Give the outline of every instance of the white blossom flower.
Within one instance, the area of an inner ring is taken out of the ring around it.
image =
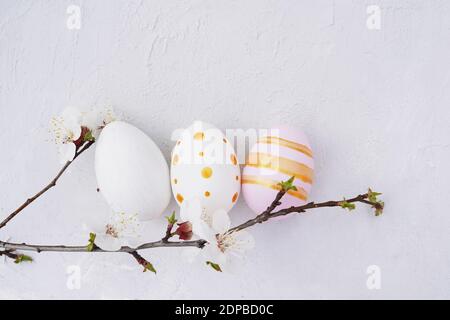
[[[77,108],[69,107],[64,109],[61,115],[51,118],[51,128],[54,133],[55,143],[60,144],[76,141],[80,137],[81,131],[81,113]]]
[[[143,231],[143,225],[138,219],[137,214],[114,213],[111,217],[109,222],[92,227],[90,231],[96,235],[94,243],[97,246],[106,251],[117,251],[123,246],[136,247],[143,243],[142,239]]]
[[[82,131],[80,123],[81,119],[81,112],[74,108],[69,107],[64,110],[61,116],[53,117],[50,123],[51,129],[54,135],[54,139],[55,143],[58,147],[58,152],[62,163],[73,160],[76,153],[76,148],[75,141],[79,140]]]
[[[231,258],[235,257],[242,258],[245,252],[254,247],[254,239],[247,231],[229,231],[231,224],[228,214],[225,210],[218,210],[212,213],[207,212],[198,198],[195,198],[189,201],[185,200],[182,205],[180,212],[180,216],[183,221],[190,221],[192,224],[192,229],[193,233],[203,239],[209,241],[202,250],[204,258],[208,261],[219,264],[221,268],[227,264]]]
[[[81,111],[72,107],[68,107],[62,112],[61,116],[52,117],[50,124],[54,137],[54,141],[58,148],[58,153],[62,164],[72,160],[75,156],[77,151],[85,142],[85,135],[90,134],[93,139],[97,138],[102,128],[112,121],[116,120],[116,116],[111,108],[103,110],[97,109],[93,109],[89,111]]]
[[[226,226],[230,226],[230,220],[226,210],[217,210],[211,213],[206,210],[199,198],[194,198],[192,199],[183,201],[180,211],[180,216],[182,221],[189,221],[192,225],[192,232],[196,235],[206,240],[213,241],[216,234],[227,231]]]
[[[216,235],[216,241],[208,243],[204,248],[204,254],[207,260],[219,264],[220,267],[226,267],[229,263],[231,259],[236,258],[243,258],[244,254],[249,250],[253,249],[255,244],[254,239],[251,234],[245,231],[241,230],[242,231],[235,231],[227,232],[220,234]]]
[[[117,120],[117,117],[112,108],[108,108],[104,109],[94,109],[81,113],[81,125],[86,127],[91,131],[93,138],[98,138],[101,131],[106,125],[112,122]]]

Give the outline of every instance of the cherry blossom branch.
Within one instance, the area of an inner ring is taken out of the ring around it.
[[[19,243],[15,243],[7,241],[0,241],[0,255],[13,260],[17,263],[32,261],[32,258],[17,251],[48,252],[122,253],[130,254],[145,271],[157,273],[152,264],[138,252],[141,250],[164,247],[194,247],[202,250],[208,242],[203,239],[191,240],[193,235],[191,222],[187,221],[178,223],[174,211],[171,216],[167,217],[168,223],[165,233],[161,239],[157,241],[145,243],[136,247],[124,246],[114,251],[106,251],[95,244],[96,234],[90,232],[88,244],[76,246],[60,245],[46,245]],[[279,191],[272,202],[265,211],[253,218],[221,234],[216,234],[217,242],[211,246],[217,245],[222,254],[230,243],[230,237],[233,241],[233,234],[242,230],[267,221],[276,217],[297,213],[303,213],[311,209],[326,207],[339,207],[350,210],[355,209],[355,203],[362,203],[370,206],[375,209],[375,215],[381,215],[385,204],[376,198],[380,194],[369,189],[367,193],[361,194],[347,200],[322,202],[320,203],[310,202],[301,206],[295,206],[277,210],[285,194],[291,190],[297,190],[293,184],[294,176],[287,181],[279,183]],[[83,119],[84,124],[79,124],[81,128],[70,128],[73,120],[86,115],[70,110],[66,113],[67,119],[54,121],[56,136],[61,143],[73,143],[76,149],[71,149],[73,160],[67,161],[50,183],[33,196],[29,198],[21,205],[0,222],[0,229],[4,227],[15,217],[32,203],[56,185],[58,181],[75,159],[92,146],[95,142],[94,132],[103,129],[114,117],[110,113],[106,114],[101,123],[91,123],[89,116]],[[220,266],[212,261],[206,261],[214,270],[221,271]],[[66,120],[70,126],[65,128],[66,123],[62,123]],[[177,235],[178,241],[170,240]],[[80,129],[80,136],[75,134]]]
[[[165,234],[161,240],[146,243],[134,248],[127,246],[123,246],[119,249],[115,251],[107,251],[95,245],[95,234],[91,233],[89,243],[83,246],[51,245],[41,245],[0,241],[0,255],[14,260],[15,263],[20,263],[24,261],[32,261],[31,257],[17,252],[17,250],[25,251],[44,252],[92,252],[127,253],[133,256],[138,263],[144,267],[144,272],[148,270],[155,273],[156,271],[152,264],[137,252],[141,250],[162,247],[195,247],[201,249],[207,244],[207,241],[202,239],[196,240],[190,240],[192,236],[192,225],[188,221],[177,224],[174,211],[171,216],[167,217],[168,223]],[[384,207],[384,203],[376,198],[380,193],[374,192],[370,189],[365,193],[346,200],[336,201],[328,201],[319,203],[311,202],[301,206],[295,206],[275,211],[278,206],[281,205],[281,200],[286,193],[290,190],[297,190],[293,184],[294,176],[287,181],[279,183],[280,189],[275,198],[265,211],[253,218],[239,225],[228,230],[226,234],[237,232],[276,217],[288,215],[292,213],[303,213],[311,209],[326,207],[341,207],[349,210],[353,210],[356,202],[364,203],[375,209],[375,215],[380,215]],[[78,147],[73,159],[67,162],[52,181],[34,196],[28,199],[17,209],[8,216],[5,220],[0,223],[0,228],[3,227],[19,213],[34,201],[50,189],[55,186],[58,180],[74,160],[91,146],[96,140],[92,139],[83,144]],[[169,241],[174,235],[178,235],[180,240],[185,241]],[[220,267],[210,262],[213,268],[220,271]],[[173,231],[176,224],[178,225],[177,229]]]
[[[82,246],[50,245],[38,245],[22,243],[15,243],[0,241],[0,248],[6,250],[1,252],[5,255],[5,251],[10,252],[18,250],[26,251],[45,252],[102,252],[117,253],[119,252],[132,254],[136,258],[135,252],[139,250],[149,249],[161,247],[194,247],[202,249],[208,241],[202,239],[189,241],[169,241],[169,238],[173,236],[172,229],[176,221],[171,221],[169,217],[169,222],[166,234],[162,239],[158,241],[145,243],[135,248],[124,246],[115,251],[107,251],[95,246],[90,250],[88,245]],[[370,190],[366,193],[354,197],[347,200],[335,201],[328,201],[319,203],[311,202],[301,206],[296,206],[284,209],[273,212],[280,204],[282,197],[286,194],[287,190],[282,189],[277,195],[275,199],[269,207],[263,212],[254,218],[247,221],[229,230],[228,233],[242,230],[276,217],[283,216],[294,213],[304,213],[308,210],[325,207],[339,207],[350,210],[354,209],[354,203],[360,202],[372,206],[375,210],[375,214],[379,215],[384,207],[384,203],[376,199],[379,194]]]
[[[5,218],[0,224],[0,229],[4,227],[10,221],[23,210],[27,207],[33,202],[53,187],[54,187],[59,179],[72,163],[78,157],[92,145],[96,141],[92,140],[93,141],[89,141],[77,150],[74,157],[72,161],[67,161],[65,165],[61,169],[49,184],[47,185],[41,190],[33,196],[29,198],[20,206],[14,211]]]
[[[301,206],[295,206],[273,212],[281,203],[280,202],[281,198],[286,194],[287,190],[281,189],[272,203],[265,211],[254,218],[247,221],[229,230],[228,232],[236,232],[250,227],[256,224],[261,223],[273,218],[287,215],[293,213],[303,213],[311,209],[327,207],[340,207],[346,209],[352,210],[355,208],[354,203],[358,202],[370,205],[371,207],[375,209],[375,215],[380,215],[384,207],[384,203],[376,199],[376,196],[380,194],[369,189],[367,193],[359,195],[347,200],[335,201],[328,201],[319,203],[311,202]],[[371,199],[373,200],[366,200]]]
[[[119,249],[115,251],[110,251],[104,250],[96,246],[91,250],[89,250],[88,245],[80,246],[54,245],[40,245],[21,243],[16,243],[0,241],[0,248],[11,251],[19,250],[26,251],[33,251],[38,253],[43,252],[76,252],[109,253],[131,253],[140,250],[162,247],[192,247],[203,248],[206,243],[206,240],[199,239],[201,240],[183,241],[166,241],[162,240],[145,243],[135,248],[127,246],[123,246]],[[1,254],[5,251],[0,251]]]

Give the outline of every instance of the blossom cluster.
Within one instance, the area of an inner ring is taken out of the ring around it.
[[[98,109],[94,109],[87,111],[81,111],[78,109],[73,107],[69,107],[64,110],[60,116],[56,116],[51,119],[50,124],[51,131],[53,134],[54,141],[58,148],[58,153],[62,164],[73,160],[78,150],[88,141],[95,141],[99,134],[102,128],[112,121],[116,120],[116,116],[112,109],[106,109],[102,110]]]
[[[190,221],[192,225],[192,230],[193,234],[207,241],[206,247],[202,250],[204,255],[208,262],[213,261],[215,265],[226,266],[233,257],[242,257],[245,252],[254,247],[254,239],[247,231],[230,231],[231,223],[229,215],[224,209],[208,212],[197,197],[192,200],[183,202],[180,212],[180,216],[183,221]]]

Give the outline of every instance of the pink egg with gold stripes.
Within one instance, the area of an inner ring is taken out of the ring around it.
[[[281,203],[276,209],[287,208],[293,206],[298,206],[306,203],[313,181],[314,162],[311,147],[305,134],[300,130],[293,128],[282,127],[268,130],[266,134],[260,135],[256,143],[250,150],[242,175],[242,194],[248,206],[257,214],[262,213],[272,202],[280,189],[279,182],[287,180],[293,176],[295,177],[294,184],[298,190],[291,190],[282,198]]]

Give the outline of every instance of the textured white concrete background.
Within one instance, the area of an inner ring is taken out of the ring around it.
[[[0,298],[398,298],[450,298],[450,212],[446,203],[450,188],[450,89],[449,57],[450,53],[450,1],[334,1],[330,0],[300,1],[14,1],[0,0],[0,216],[4,217],[28,196],[35,192],[55,174],[59,166],[54,147],[48,140],[47,125],[50,117],[68,105],[85,106],[109,104],[124,112],[131,122],[153,137],[168,158],[171,147],[170,135],[173,129],[188,125],[194,118],[208,121],[222,128],[258,128],[280,123],[299,126],[309,135],[315,152],[317,169],[312,199],[321,200],[355,194],[370,186],[383,192],[387,205],[384,216],[375,219],[363,206],[351,214],[335,209],[317,210],[311,214],[256,227],[252,230],[258,244],[235,274],[216,274],[202,265],[190,265],[182,259],[182,250],[152,250],[144,253],[159,270],[157,276],[140,272],[140,267],[127,255],[34,253],[35,263],[19,265],[0,261]],[[90,215],[109,212],[103,200],[96,192],[92,150],[76,162],[57,187],[25,211],[0,233],[1,239],[46,243],[84,243],[88,238],[80,223]],[[68,30],[66,9],[71,3],[81,7],[81,30]],[[368,4],[380,5],[381,30],[369,30],[366,26]],[[366,269],[370,264],[381,267],[381,290],[368,290]],[[81,266],[81,289],[67,289],[67,266]],[[242,199],[232,214],[236,222],[251,217]],[[162,221],[150,238],[157,239],[164,226]]]

